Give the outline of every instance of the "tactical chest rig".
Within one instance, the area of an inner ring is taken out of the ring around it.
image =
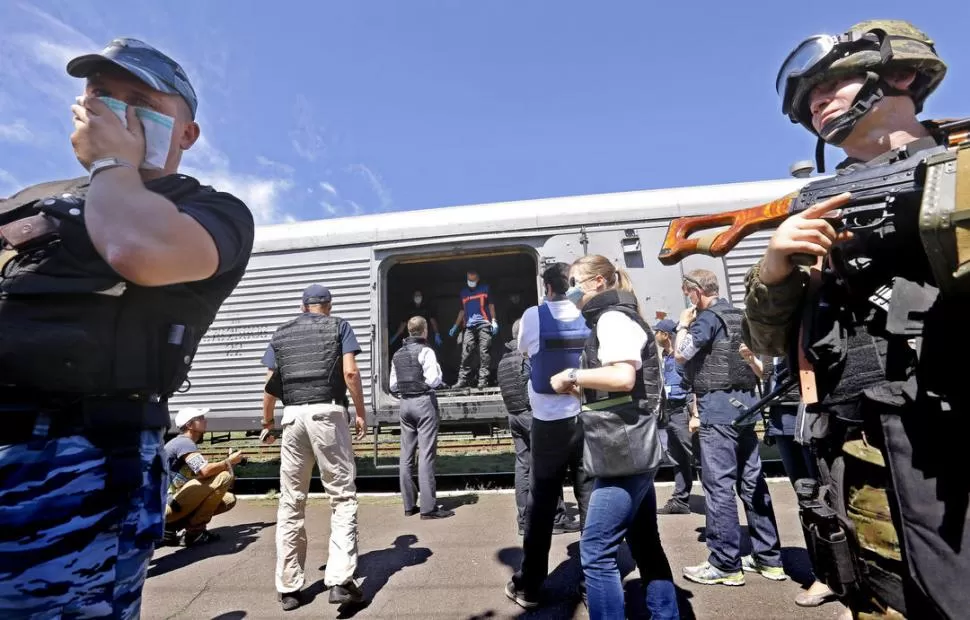
[[[185,381],[191,360],[206,325],[190,323],[172,304],[165,287],[141,287],[125,281],[97,253],[87,233],[84,216],[87,177],[32,186],[0,204],[0,392],[20,398],[33,394],[138,398],[159,402],[171,395]],[[175,202],[204,190],[195,179],[182,175],[171,175],[148,183],[145,187]]]
[[[891,515],[889,493],[892,459],[908,460],[913,454],[895,453],[882,437],[878,416],[924,414],[919,423],[934,424],[928,413],[943,407],[938,403],[962,392],[960,375],[965,366],[944,360],[953,351],[941,350],[940,343],[964,342],[957,333],[940,333],[964,318],[952,316],[968,307],[970,296],[970,119],[944,124],[936,137],[938,146],[910,154],[911,168],[902,160],[885,166],[910,170],[911,184],[897,183],[885,175],[883,189],[873,187],[901,211],[886,243],[888,250],[873,258],[873,270],[882,286],[867,301],[882,310],[869,315],[881,317],[845,338],[830,337],[828,347],[840,354],[818,355],[825,347],[806,321],[799,335],[798,357],[803,400],[809,405],[820,402],[827,406],[800,411],[798,426],[802,444],[816,440],[822,482],[806,478],[795,482],[801,520],[816,576],[853,607],[891,607],[913,618],[922,610],[906,609],[902,577],[908,569],[899,550],[903,544]],[[853,302],[870,293],[870,289],[849,280],[840,297],[820,301],[813,296],[824,283],[818,264],[812,271],[807,315],[824,315],[827,302]],[[862,405],[839,408],[838,400],[862,393]],[[840,366],[834,382],[824,370]],[[822,370],[817,390],[814,370]],[[835,413],[837,422],[828,419],[828,411]],[[905,343],[914,338],[914,351]]]
[[[825,281],[824,275],[850,283],[855,279],[853,295],[869,296],[871,302],[885,313],[885,330],[889,335],[910,338],[920,337],[923,327],[922,315],[940,296],[944,299],[967,298],[970,294],[970,118],[957,121],[932,121],[925,123],[935,136],[937,145],[911,152],[908,145],[899,149],[894,160],[864,164],[860,172],[838,176],[817,184],[821,198],[849,190],[860,205],[842,211],[843,225],[856,236],[847,244],[837,243],[824,266],[821,260],[811,269],[808,299],[816,299]],[[830,365],[810,351],[820,338],[829,339],[810,327],[810,317],[821,308],[824,315],[840,303],[837,299],[826,299],[818,308],[806,307],[793,367],[798,367],[802,401],[810,405],[825,399],[828,386],[817,386],[815,372]],[[872,361],[857,368],[847,368],[839,374],[862,386],[878,381],[884,370],[880,361]],[[859,240],[877,238],[882,250],[878,256],[845,250]],[[882,279],[875,286],[859,285],[859,277],[851,274],[861,271],[853,266],[866,262],[872,265],[861,269]]]

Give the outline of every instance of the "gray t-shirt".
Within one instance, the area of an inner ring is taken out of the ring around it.
[[[196,478],[201,470],[208,462],[201,454],[196,444],[187,435],[179,435],[168,442],[164,448],[169,469],[171,473],[171,487],[178,489],[190,480]]]

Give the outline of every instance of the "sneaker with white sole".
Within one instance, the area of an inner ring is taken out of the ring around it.
[[[783,567],[779,566],[776,567],[765,565],[750,555],[742,557],[741,563],[743,572],[755,572],[770,580],[777,581],[784,581],[788,579]]]
[[[731,572],[723,571],[715,567],[708,562],[704,562],[696,566],[684,567],[683,572],[683,576],[687,579],[696,583],[707,585],[714,585],[721,584],[729,586],[743,586],[745,582],[744,575],[742,571]]]
[[[508,582],[505,589],[505,593],[508,598],[526,610],[538,608],[539,604],[538,597],[525,591],[517,587],[514,579]]]

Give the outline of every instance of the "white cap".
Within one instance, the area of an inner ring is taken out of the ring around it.
[[[208,408],[183,408],[178,411],[175,418],[175,427],[179,429],[183,428],[188,422],[195,418],[206,415],[210,409]]]

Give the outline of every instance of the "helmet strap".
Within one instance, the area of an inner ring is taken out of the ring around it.
[[[869,71],[866,75],[866,79],[855,99],[850,109],[825,123],[819,133],[819,137],[826,142],[837,146],[843,142],[849,135],[857,122],[868,113],[877,102],[884,98],[887,90],[895,91],[876,73]]]

